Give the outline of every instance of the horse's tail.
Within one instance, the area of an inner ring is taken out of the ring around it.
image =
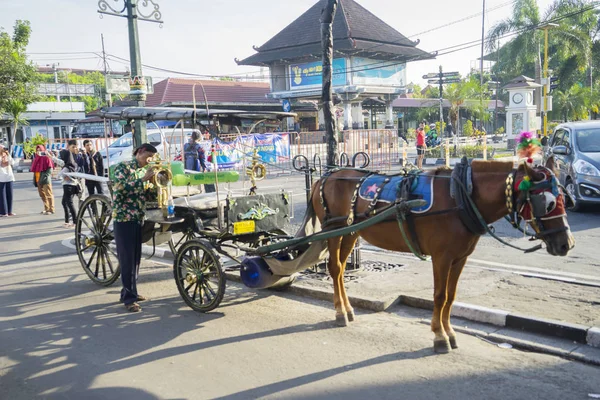
[[[313,203],[314,201],[314,196],[318,194],[318,188],[321,180],[317,180],[311,187],[309,199],[307,207],[303,221],[295,237],[303,237],[309,234],[317,232],[321,230],[321,226],[316,214]]]

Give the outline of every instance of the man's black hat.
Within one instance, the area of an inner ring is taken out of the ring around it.
[[[138,154],[138,152],[143,151],[147,151],[153,153],[153,154],[158,152],[158,151],[155,146],[152,145],[148,143],[145,143],[138,147],[133,153],[134,156]]]

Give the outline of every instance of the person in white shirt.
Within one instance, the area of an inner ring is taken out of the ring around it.
[[[12,212],[13,194],[13,183],[15,180],[13,169],[14,161],[9,152],[3,145],[0,145],[0,217],[7,217],[17,215]]]

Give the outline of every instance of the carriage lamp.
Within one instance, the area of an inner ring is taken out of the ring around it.
[[[162,211],[163,216],[165,219],[174,217],[172,193],[172,185],[173,175],[171,171],[171,167],[170,162],[163,160],[156,154],[148,160],[148,166],[156,171],[152,179],[152,183],[157,187],[157,199],[159,207]]]
[[[255,195],[257,189],[256,182],[265,179],[266,175],[266,167],[262,164],[258,162],[262,159],[258,154],[258,150],[254,147],[253,154],[251,164],[246,169],[246,173],[249,177],[252,185],[250,191],[249,195]]]

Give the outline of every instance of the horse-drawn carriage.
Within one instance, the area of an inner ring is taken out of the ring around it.
[[[235,171],[218,171],[215,167],[212,172],[200,173],[184,170],[182,162],[174,162],[168,153],[171,147],[166,145],[164,158],[156,158],[149,163],[149,168],[156,168],[154,183],[159,193],[158,201],[147,205],[147,211],[142,233],[142,242],[151,247],[153,256],[158,245],[167,244],[175,257],[174,266],[174,277],[178,289],[185,302],[194,310],[206,312],[218,306],[223,297],[225,289],[225,277],[220,256],[236,258],[228,249],[241,250],[250,250],[288,236],[283,229],[288,225],[292,211],[292,199],[289,192],[281,191],[266,194],[234,195],[234,191],[208,193],[189,195],[189,186],[203,184],[233,183],[239,181],[239,173]],[[107,287],[112,284],[120,277],[120,269],[116,253],[112,223],[112,183],[110,178],[73,173],[73,177],[100,181],[108,186],[111,197],[103,195],[91,195],[80,204],[75,231],[75,244],[78,256],[85,272],[93,282]],[[142,119],[149,121],[160,120],[171,120],[178,121],[214,118],[221,120],[249,119],[256,121],[294,116],[288,113],[212,110],[208,116],[203,110],[131,107],[106,109],[99,112],[100,117],[123,120]],[[167,210],[173,186],[188,187],[188,194],[173,200],[173,215],[169,216]],[[251,181],[263,178],[265,168],[254,159],[247,171]],[[252,277],[248,277],[247,283],[252,285]],[[177,133],[177,127],[172,131]]]
[[[431,256],[434,279],[434,306],[432,322],[435,351],[444,353],[457,346],[455,333],[450,324],[450,315],[461,271],[482,234],[488,233],[507,245],[517,248],[494,235],[488,224],[508,215],[514,228],[519,228],[519,220],[525,219],[534,229],[533,238],[542,240],[551,255],[566,255],[575,243],[565,218],[570,199],[555,178],[552,165],[533,166],[528,150],[527,161],[515,168],[512,162],[477,161],[472,164],[465,159],[452,170],[442,168],[428,171],[406,170],[390,175],[383,175],[362,168],[330,166],[312,187],[307,200],[307,210],[301,227],[292,238],[281,229],[289,220],[291,209],[290,198],[285,192],[244,196],[226,196],[222,201],[217,193],[183,197],[177,201],[172,218],[165,218],[165,203],[148,211],[145,238],[153,243],[169,242],[175,255],[173,272],[177,287],[185,302],[195,310],[206,312],[218,306],[223,297],[225,281],[220,254],[240,261],[242,282],[252,288],[265,288],[292,283],[295,273],[328,258],[328,270],[332,277],[337,324],[344,326],[355,319],[344,285],[343,276],[347,260],[359,236],[379,248],[414,253],[417,257]],[[109,286],[119,277],[113,240],[111,202],[106,196],[90,196],[81,206],[76,227],[76,243],[78,255],[86,273],[96,283]],[[136,109],[106,112],[103,116],[121,119],[197,119],[196,110]],[[178,180],[175,163],[158,163],[157,184],[161,190]],[[242,261],[227,252],[226,247],[247,253]],[[218,176],[201,175],[206,184],[216,182],[221,172],[214,172]],[[535,149],[532,139],[524,136],[522,142],[527,148]],[[540,245],[522,250],[528,252],[539,249]],[[223,112],[229,118],[236,112]]]

